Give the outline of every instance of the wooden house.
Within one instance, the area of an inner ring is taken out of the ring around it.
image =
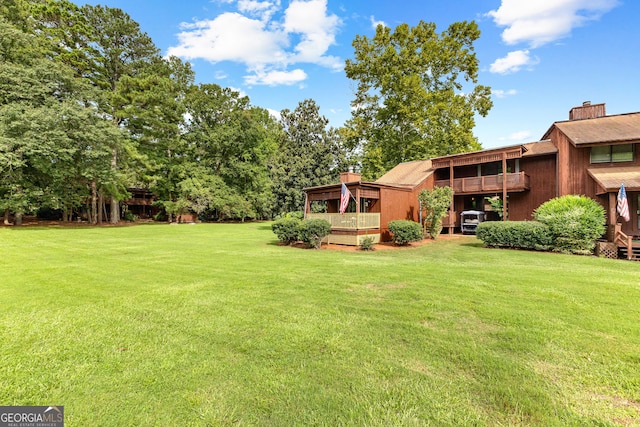
[[[360,173],[346,172],[341,174],[339,184],[326,185],[304,189],[306,195],[305,218],[320,218],[328,220],[333,228],[327,242],[348,245],[360,245],[363,239],[367,237],[373,238],[374,242],[389,241],[391,237],[388,228],[388,223],[393,220],[404,219],[419,221],[419,211],[417,201],[418,193],[424,189],[433,188],[433,173],[429,159],[400,164],[379,179],[373,182],[362,181]],[[353,196],[345,213],[339,214],[339,206],[342,182]]]
[[[586,102],[581,106],[570,109],[569,120],[554,122],[539,141],[400,164],[375,182],[361,182],[359,174],[347,173],[341,177],[356,198],[351,209],[353,220],[337,213],[340,194],[340,184],[307,189],[306,215],[331,218],[333,236],[360,236],[364,234],[375,234],[380,240],[389,240],[388,222],[397,219],[419,220],[418,193],[423,189],[430,189],[439,186],[449,186],[454,189],[454,198],[448,216],[444,221],[445,230],[450,233],[461,230],[460,213],[466,210],[484,211],[488,220],[531,220],[535,208],[551,198],[572,194],[581,194],[595,199],[605,208],[611,240],[615,240],[614,232],[616,223],[620,223],[619,231],[631,237],[640,235],[640,112],[607,116],[604,104],[593,104]],[[623,182],[626,188],[631,218],[629,222],[619,220],[616,210],[616,196]],[[504,201],[501,212],[494,211],[487,198],[497,198]],[[313,203],[325,203],[323,214],[312,214]],[[335,243],[358,244],[360,240],[356,238],[338,238]],[[371,223],[361,219],[360,214],[375,214]]]

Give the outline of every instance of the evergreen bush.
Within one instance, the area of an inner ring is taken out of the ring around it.
[[[392,234],[392,238],[395,244],[401,246],[407,245],[410,242],[422,240],[423,236],[421,225],[417,222],[406,220],[395,220],[388,223],[389,230]]]
[[[569,195],[552,199],[542,204],[534,213],[535,219],[549,226],[553,240],[553,250],[564,253],[585,254],[592,254],[596,243],[594,242],[604,234],[606,221],[604,208],[594,200],[585,196]]]
[[[321,244],[322,239],[331,233],[331,225],[327,220],[321,219],[309,219],[300,222],[298,235],[298,239],[306,243],[311,248],[319,248]]]
[[[286,244],[290,244],[297,241],[299,233],[300,226],[302,221],[295,217],[284,217],[275,221],[272,225],[272,230],[277,236],[279,241]]]
[[[363,238],[361,242],[361,250],[366,251],[372,251],[375,249],[374,246],[374,238],[370,236],[366,236],[368,237]]]

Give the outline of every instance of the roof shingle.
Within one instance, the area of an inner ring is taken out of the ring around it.
[[[386,173],[374,182],[381,184],[400,186],[414,187],[418,185],[434,172],[431,168],[431,160],[420,160],[416,161],[406,162],[398,165]]]
[[[555,123],[555,126],[559,129],[576,145],[582,145],[602,143],[628,142],[640,140],[640,113],[630,113],[626,114],[608,116],[592,119],[568,121]]]

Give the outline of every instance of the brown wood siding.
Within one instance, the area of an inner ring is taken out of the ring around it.
[[[524,158],[520,160],[520,169],[526,173],[530,179],[530,191],[509,193],[509,219],[514,221],[529,220],[533,219],[532,215],[534,210],[543,203],[552,198],[556,197],[556,166],[555,155]]]
[[[589,175],[586,169],[608,168],[626,166],[640,166],[640,144],[634,144],[634,158],[632,162],[623,162],[590,164],[591,147],[576,147],[570,142],[565,134],[561,132],[558,128],[554,128],[551,133],[551,138],[556,145],[559,151],[558,155],[559,173],[559,196],[574,194],[583,195],[590,197],[598,201],[605,209],[607,213],[607,224],[613,223],[615,219],[610,218],[608,197],[605,195],[599,196],[600,189],[593,179]],[[626,223],[626,230],[631,231],[633,235],[637,229],[637,224]],[[632,201],[630,197],[630,209],[632,213],[637,211],[632,210],[631,203],[637,204],[637,201]],[[638,219],[632,214],[632,222]]]
[[[381,241],[388,241],[392,239],[388,228],[388,222],[395,220],[406,220],[419,221],[419,208],[418,195],[424,189],[432,189],[434,184],[433,175],[431,175],[419,185],[412,189],[380,188],[381,216],[380,221]]]
[[[559,195],[580,194],[595,198],[598,189],[592,178],[588,174],[587,169],[592,168],[604,168],[626,166],[640,166],[640,144],[635,144],[634,149],[634,160],[630,162],[602,163],[592,164],[590,162],[591,147],[575,147],[562,132],[555,128],[552,132],[551,138],[555,141],[559,151],[558,155],[559,167]]]

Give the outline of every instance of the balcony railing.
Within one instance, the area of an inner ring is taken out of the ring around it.
[[[380,213],[346,213],[342,214],[336,213],[309,213],[305,215],[307,219],[326,219],[331,225],[331,229],[346,229],[351,230],[374,229],[380,229]]]
[[[453,189],[456,194],[462,194],[466,193],[470,194],[486,192],[499,192],[503,190],[503,174],[493,175],[465,178],[455,178],[453,181]],[[522,172],[517,173],[508,173],[506,176],[507,191],[525,191],[530,189],[529,184],[529,176]],[[434,183],[438,187],[451,186],[450,180],[439,180]]]

